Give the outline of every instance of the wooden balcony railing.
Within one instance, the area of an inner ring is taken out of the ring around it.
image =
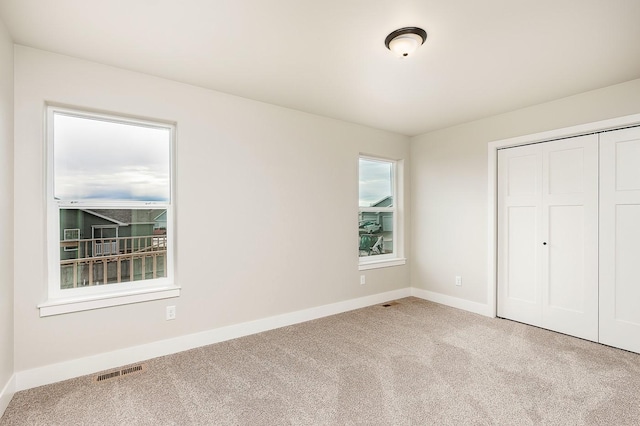
[[[80,287],[88,285],[108,284],[165,277],[167,268],[167,239],[166,235],[142,236],[110,238],[84,239],[71,241],[61,241],[61,256],[69,258],[61,260],[61,288],[67,288]]]

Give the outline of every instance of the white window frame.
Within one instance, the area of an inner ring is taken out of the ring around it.
[[[387,163],[391,163],[392,176],[391,177],[391,186],[393,203],[391,207],[362,207],[358,206],[358,217],[363,212],[393,212],[393,252],[391,253],[372,256],[358,256],[359,262],[359,270],[367,270],[393,266],[397,266],[406,264],[406,260],[404,257],[404,206],[403,208],[404,199],[403,195],[404,185],[403,177],[404,173],[404,161],[366,154],[361,153],[358,157],[358,179],[359,177],[359,161],[362,159]],[[358,185],[358,194],[359,192],[359,183]]]
[[[176,125],[172,123],[131,118],[115,114],[106,114],[52,105],[46,107],[46,149],[47,167],[46,176],[48,291],[48,300],[38,305],[41,317],[139,302],[180,296],[180,287],[174,283],[174,251],[175,231],[174,227],[175,189],[175,165],[176,149],[175,145]],[[149,127],[168,129],[170,133],[170,196],[168,202],[129,201],[125,202],[98,202],[78,200],[54,200],[54,137],[53,120],[55,114],[62,114],[89,119]],[[144,280],[83,287],[64,290],[60,288],[60,210],[69,208],[80,209],[120,208],[126,209],[147,208],[167,209],[167,260],[166,277]]]

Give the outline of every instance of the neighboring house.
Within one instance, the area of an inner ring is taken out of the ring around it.
[[[391,207],[393,204],[393,196],[389,195],[376,202],[371,204],[371,207]]]
[[[132,281],[165,275],[166,233],[166,209],[64,209],[60,211],[61,231],[60,237],[61,287],[66,288],[88,285]]]
[[[164,231],[164,233],[166,233],[167,221],[167,212],[166,210],[162,210],[160,214],[153,218],[154,224],[153,228],[155,234],[156,234],[160,233],[157,231]]]
[[[393,232],[393,213],[389,212],[361,212],[360,217],[360,233],[369,233],[371,234],[383,232]],[[392,196],[388,196],[376,202],[371,204],[371,207],[391,207],[393,204]]]
[[[359,223],[360,245],[360,256],[380,254],[391,252],[393,237],[393,213],[388,211],[376,212],[360,212]],[[380,200],[371,204],[371,207],[391,207],[393,204],[393,196],[388,196]],[[383,237],[380,241],[378,237]]]

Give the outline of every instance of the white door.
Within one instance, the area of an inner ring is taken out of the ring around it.
[[[541,231],[542,217],[542,150],[540,145],[530,145],[498,151],[498,316],[542,327],[541,290],[542,265],[541,261],[542,251]]]
[[[543,327],[598,342],[598,135],[587,135],[543,144],[543,229],[546,233],[543,237]]]
[[[600,134],[601,163],[600,190],[600,341],[599,342],[640,353],[640,128],[632,128]]]
[[[498,161],[498,315],[504,317],[591,340],[598,341],[598,138],[596,134],[562,140],[501,150]]]

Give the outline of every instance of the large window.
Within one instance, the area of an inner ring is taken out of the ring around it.
[[[110,295],[142,294],[173,287],[173,210],[172,195],[173,191],[172,166],[175,130],[173,125],[91,113],[49,106],[47,116],[48,188],[49,300],[72,299],[76,301],[98,296],[103,300]]]
[[[364,156],[360,156],[359,161],[359,224],[358,231],[360,264],[378,263],[383,261],[399,259],[398,250],[398,202],[396,194],[398,185],[397,178],[398,163],[396,161]]]

